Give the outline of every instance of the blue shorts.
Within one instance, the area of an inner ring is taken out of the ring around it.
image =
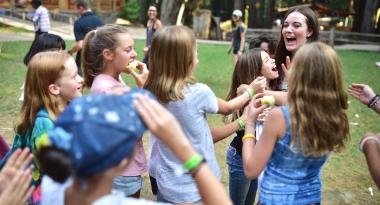
[[[127,197],[134,194],[143,188],[143,178],[140,176],[118,176],[114,179],[113,184],[113,189],[120,191],[124,193],[125,197]]]

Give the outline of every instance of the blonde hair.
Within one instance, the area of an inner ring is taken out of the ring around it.
[[[126,27],[118,25],[114,25],[108,24],[91,31],[87,33],[84,39],[83,45],[83,49],[81,55],[81,63],[83,70],[84,79],[84,83],[86,87],[91,87],[93,81],[95,77],[103,72],[104,66],[104,62],[102,54],[104,49],[108,49],[113,52],[118,46],[119,39],[117,34],[129,33]]]
[[[149,62],[150,68],[149,75],[144,87],[152,92],[160,102],[165,103],[176,100],[184,99],[182,92],[185,86],[196,82],[192,71],[194,66],[193,62],[195,58],[196,41],[193,33],[189,28],[182,26],[168,26],[156,32],[152,40],[152,43],[150,47]]]
[[[16,133],[23,134],[31,133],[34,124],[37,112],[42,108],[47,109],[49,116],[53,119],[62,112],[64,106],[57,96],[53,95],[49,92],[49,85],[57,82],[66,68],[65,67],[65,63],[72,57],[65,52],[57,51],[50,51],[46,52],[41,52],[32,57],[28,65],[25,83],[24,101],[23,102],[20,113],[20,121],[16,128]]]
[[[291,125],[292,143],[301,145],[302,153],[314,156],[319,156],[330,151],[339,151],[343,148],[345,143],[349,138],[349,124],[346,111],[348,107],[347,100],[347,95],[343,87],[341,68],[341,63],[334,50],[328,46],[319,42],[304,45],[296,54],[292,62],[289,80],[288,101]]]

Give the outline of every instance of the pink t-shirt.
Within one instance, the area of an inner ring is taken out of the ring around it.
[[[147,162],[145,154],[143,145],[143,141],[140,139],[137,143],[135,147],[135,151],[134,156],[128,167],[121,175],[124,176],[137,176],[141,175],[147,171]],[[107,94],[112,88],[122,86],[128,87],[122,80],[120,76],[118,80],[109,75],[103,74],[101,74],[95,77],[90,90],[92,95],[103,94]]]

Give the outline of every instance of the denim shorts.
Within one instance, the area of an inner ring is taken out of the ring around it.
[[[140,190],[143,186],[143,178],[140,176],[118,176],[114,179],[113,184],[113,189],[123,192],[126,197],[127,197],[134,194]]]

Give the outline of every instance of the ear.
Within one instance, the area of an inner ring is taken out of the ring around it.
[[[313,33],[313,30],[312,29],[308,29],[307,38],[311,37]]]
[[[108,49],[104,49],[102,52],[103,57],[105,60],[112,61],[114,56],[113,52]]]
[[[60,87],[56,84],[50,84],[48,87],[49,92],[53,95],[58,96],[60,93]]]

